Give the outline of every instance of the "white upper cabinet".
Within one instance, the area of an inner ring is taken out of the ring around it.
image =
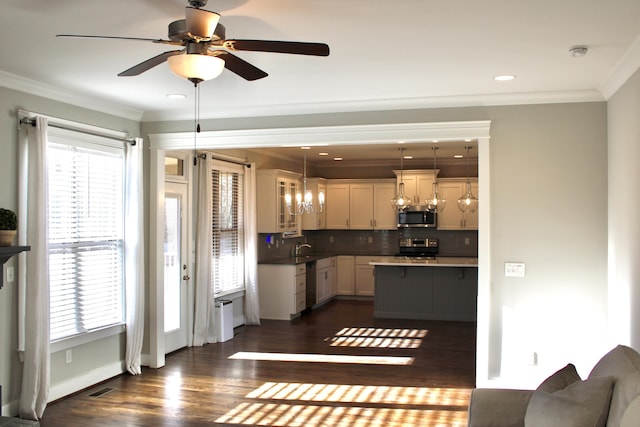
[[[271,233],[294,232],[298,231],[298,215],[293,215],[289,214],[285,201],[286,194],[290,194],[295,203],[295,196],[300,184],[300,174],[277,169],[264,169],[257,171],[257,227],[259,233]]]
[[[405,171],[396,170],[392,171],[397,175],[397,185],[400,185],[402,174],[402,182],[404,183],[405,195],[412,199],[414,205],[424,205],[428,196],[432,193],[432,186],[434,178],[433,170],[427,170],[403,170]],[[436,176],[439,171],[440,170],[436,169]]]
[[[377,229],[397,229],[397,224],[396,214],[389,203],[395,194],[395,184],[393,180],[327,180],[326,211],[327,229],[360,229],[364,230]]]
[[[458,208],[457,201],[466,191],[466,178],[447,178],[438,180],[439,191],[447,201],[445,209],[440,213],[438,213],[437,222],[437,228],[441,230],[478,230],[478,210],[472,213],[470,212],[464,213]],[[471,188],[474,196],[478,198],[478,182],[477,178],[471,178]]]

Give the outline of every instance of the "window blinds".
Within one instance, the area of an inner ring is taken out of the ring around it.
[[[244,289],[244,250],[243,177],[242,173],[220,169],[212,169],[212,236],[212,266],[211,275],[214,294],[217,296],[239,290]]]
[[[112,147],[68,144],[48,142],[48,220],[51,342],[56,340],[124,322],[123,293],[123,246],[124,150]]]

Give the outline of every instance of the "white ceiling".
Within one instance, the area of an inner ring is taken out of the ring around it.
[[[268,77],[250,83],[226,70],[219,78],[201,84],[200,118],[358,111],[433,107],[606,100],[640,65],[640,1],[636,0],[484,0],[401,0],[210,0],[205,8],[219,12],[229,38],[326,42],[332,51],[329,58],[257,52],[237,52],[237,55],[269,73]],[[143,121],[193,119],[195,90],[190,82],[175,77],[164,63],[137,77],[117,77],[118,73],[166,50],[168,46],[139,41],[55,38],[61,33],[153,38],[167,38],[167,24],[183,17],[186,0],[55,0],[4,0],[0,2],[0,85]],[[590,47],[587,56],[576,58],[569,55],[569,47],[583,45]],[[518,77],[510,82],[495,82],[494,75],[513,74]],[[188,96],[183,100],[171,100],[165,95],[180,93]]]

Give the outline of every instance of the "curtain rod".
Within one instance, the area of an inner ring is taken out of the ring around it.
[[[222,156],[216,156],[216,155],[212,153],[208,153],[208,155],[210,155],[212,159],[223,161],[234,164],[245,166],[249,168],[251,167],[251,163],[233,160]],[[202,159],[206,159],[207,154],[199,154],[197,157]]]
[[[129,137],[119,137],[115,135],[111,135],[98,132],[94,132],[90,130],[78,128],[71,126],[66,126],[63,124],[52,122],[48,122],[47,126],[58,128],[58,129],[69,130],[94,136],[95,136],[121,141],[128,143],[132,145],[136,145],[136,141],[135,138]],[[19,117],[19,125],[30,125],[34,127],[36,126],[36,122],[35,118],[27,117]]]

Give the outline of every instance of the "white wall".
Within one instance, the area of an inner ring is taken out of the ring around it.
[[[608,236],[609,258],[609,290],[610,336],[613,344],[622,343],[640,350],[640,265],[639,261],[640,247],[640,222],[638,218],[640,211],[640,166],[640,70],[635,73],[608,103],[608,134],[609,144],[608,157],[609,171],[608,182],[609,206]]]

